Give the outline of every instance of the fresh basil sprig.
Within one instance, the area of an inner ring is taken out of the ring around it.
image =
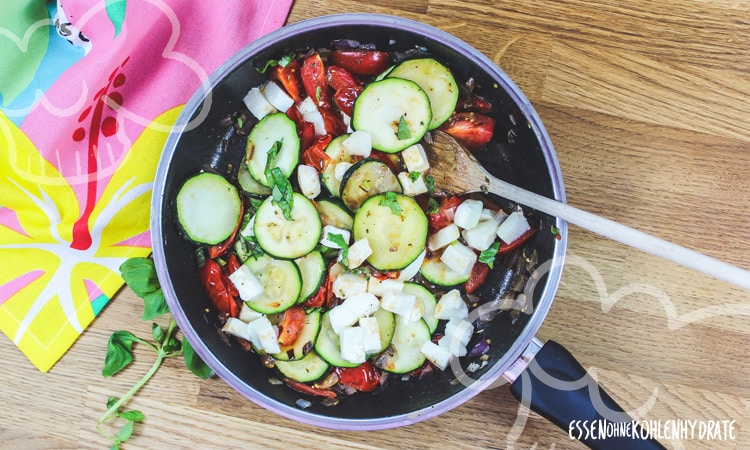
[[[398,198],[395,192],[390,191],[385,193],[384,197],[380,200],[379,205],[387,207],[391,209],[392,214],[400,215],[402,211],[400,206],[398,202]]]
[[[293,189],[291,184],[282,172],[280,168],[272,166],[282,146],[282,141],[276,141],[268,151],[267,156],[266,165],[264,172],[267,179],[271,184],[272,188],[272,198],[273,204],[277,205],[281,210],[286,220],[292,221],[291,211],[293,207]]]
[[[397,127],[397,131],[396,135],[399,140],[403,140],[410,139],[412,136],[410,130],[406,121],[405,116],[402,115],[399,120]]]
[[[97,422],[97,430],[112,442],[112,449],[119,449],[121,444],[128,440],[132,435],[135,423],[143,421],[146,416],[139,410],[122,411],[122,407],[153,377],[165,359],[182,355],[187,367],[197,376],[203,379],[211,377],[214,373],[200,358],[186,339],[180,340],[177,335],[179,330],[174,319],[170,318],[166,329],[153,321],[151,335],[152,341],[138,337],[129,331],[121,330],[116,331],[109,337],[102,375],[106,378],[115,375],[127,367],[133,360],[133,351],[134,343],[156,352],[156,360],[146,374],[125,394],[121,398],[109,397],[106,404],[107,410]],[[153,261],[148,258],[129,258],[120,267],[120,273],[126,284],[140,297],[144,300],[144,311],[141,319],[145,321],[156,319],[170,312],[158,281]],[[116,418],[126,421],[115,436],[111,436],[101,428],[102,424]]]

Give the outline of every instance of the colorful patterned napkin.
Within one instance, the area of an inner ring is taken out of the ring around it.
[[[165,140],[186,100],[226,58],[258,37],[284,25],[293,0],[56,0],[0,0],[0,327],[40,371],[49,371],[123,284],[118,268],[125,258],[150,255],[149,208],[153,175]]]

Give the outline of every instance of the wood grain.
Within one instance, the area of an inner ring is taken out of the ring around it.
[[[416,1],[295,0],[289,23],[328,13],[371,12],[394,14],[428,23],[457,35],[495,61],[521,87],[539,112],[558,152],[571,204],[743,267],[750,270],[750,181],[750,2],[727,0],[652,1],[536,0],[517,2],[494,0],[422,0]],[[750,293],[572,227],[569,238],[569,257],[557,297],[537,337],[555,340],[569,348],[621,405],[643,420],[734,420],[735,440],[688,439],[663,441],[669,449],[750,449]],[[504,387],[486,390],[464,405],[437,418],[408,427],[369,433],[316,429],[277,416],[249,402],[218,379],[200,381],[185,370],[180,361],[170,360],[129,406],[141,409],[148,417],[125,448],[446,448],[527,448],[582,449],[581,445],[542,418],[521,408]],[[108,395],[122,395],[152,363],[149,353],[138,348],[134,365],[110,380],[100,376],[107,340],[112,331],[125,328],[147,337],[151,325],[140,321],[140,300],[125,288],[49,374],[39,374],[6,338],[2,338],[0,445],[2,449],[103,448],[109,445],[94,429]]]

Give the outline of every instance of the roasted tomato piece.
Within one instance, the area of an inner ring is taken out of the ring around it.
[[[222,316],[239,317],[239,306],[234,296],[230,287],[234,287],[218,263],[211,259],[207,259],[199,268],[198,273],[199,281],[204,288],[212,303]]]
[[[506,253],[516,248],[525,242],[536,232],[536,228],[531,228],[528,230],[515,240],[511,243],[507,243],[503,242],[498,249],[498,254]]]
[[[342,385],[350,387],[363,392],[369,392],[374,390],[378,387],[380,380],[380,372],[372,366],[369,362],[365,362],[358,366],[351,368],[336,368],[336,371],[339,377],[339,381]]]
[[[335,398],[338,396],[334,391],[327,389],[316,388],[289,378],[284,378],[283,380],[288,386],[297,391],[302,393],[315,396],[319,396],[329,398]]]
[[[495,120],[487,115],[473,112],[459,112],[453,114],[445,124],[441,125],[440,130],[444,131],[460,141],[469,150],[473,151],[477,150],[491,140],[494,134]]]
[[[355,101],[363,89],[361,86],[357,86],[349,88],[343,88],[336,91],[333,98],[336,105],[341,111],[349,116],[352,116],[354,104]]]
[[[300,72],[301,64],[300,59],[293,59],[285,66],[278,65],[271,68],[269,74],[269,78],[280,83],[285,90],[296,103],[301,102],[303,91],[303,87],[300,76]]]
[[[466,282],[464,286],[467,293],[472,293],[476,291],[486,280],[490,270],[489,266],[487,264],[480,262],[476,262],[473,267],[469,278]]]
[[[319,108],[319,111],[323,117],[324,124],[326,132],[334,137],[339,136],[347,132],[347,127],[339,113],[332,110],[331,109]]]
[[[325,150],[331,140],[331,135],[325,135],[314,138],[312,145],[309,146],[303,151],[302,158],[304,164],[314,167],[321,173],[326,167],[331,159],[325,152]]]
[[[319,109],[330,109],[332,104],[330,88],[327,83],[326,76],[326,71],[322,59],[318,53],[314,52],[304,58],[300,71],[302,81],[305,91],[315,102]]]
[[[335,50],[330,54],[329,59],[334,65],[341,67],[354,74],[371,76],[380,74],[388,68],[391,64],[389,56],[387,52],[372,50]]]
[[[301,333],[305,323],[306,315],[304,310],[301,306],[295,305],[286,310],[283,314],[279,324],[279,336],[278,341],[281,346],[288,346],[293,344],[297,339]]]
[[[360,85],[359,84],[350,72],[340,66],[331,65],[326,68],[326,82],[336,91],[348,88],[354,88]]]
[[[459,196],[449,196],[443,198],[437,212],[435,213],[428,214],[429,227],[432,232],[437,231],[452,223],[457,208],[463,200],[463,198]]]

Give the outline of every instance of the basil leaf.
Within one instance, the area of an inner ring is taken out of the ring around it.
[[[134,421],[128,421],[119,431],[115,439],[115,443],[121,443],[126,441],[132,436],[134,425]]]
[[[293,207],[293,192],[291,184],[278,167],[276,167],[270,170],[273,187],[272,194],[273,204],[277,205],[281,210],[286,220],[292,221],[291,211]]]
[[[427,208],[428,210],[428,214],[437,214],[439,211],[440,206],[438,202],[432,197],[431,196],[428,200],[428,204]]]
[[[165,337],[165,332],[163,328],[156,323],[152,323],[152,336],[155,342],[156,341],[160,345],[163,341]]]
[[[102,370],[102,374],[105,378],[114,375],[123,369],[132,362],[133,358],[132,353],[132,347],[135,342],[141,343],[145,342],[128,331],[119,330],[113,333],[110,337],[107,345],[107,349],[104,366]]]
[[[478,259],[479,262],[484,263],[488,265],[491,270],[494,265],[495,258],[497,254],[500,244],[499,242],[495,242],[487,249],[481,252]]]
[[[122,263],[119,269],[123,279],[130,289],[144,301],[144,311],[141,320],[148,321],[160,316],[169,312],[169,308],[166,302],[156,274],[154,263],[150,258],[140,257],[137,257],[128,259]]]
[[[118,417],[134,422],[137,422],[142,421],[145,419],[145,415],[140,411],[136,410],[133,410],[124,412],[118,414]]]
[[[405,116],[402,115],[399,120],[398,125],[397,131],[396,135],[399,140],[406,140],[412,138],[411,133],[406,122]]]
[[[144,303],[144,310],[142,316],[142,321],[147,321],[152,320],[162,315],[170,312],[169,308],[166,302],[165,298],[161,289],[158,290],[143,297]]]
[[[401,215],[401,210],[400,206],[398,202],[397,193],[390,191],[385,193],[384,197],[381,200],[379,204],[381,206],[385,206],[391,209],[391,212],[396,215]]]
[[[424,178],[425,183],[428,189],[428,192],[431,196],[434,192],[435,188],[435,182],[434,177],[430,176],[431,175],[426,175]]]
[[[341,250],[341,254],[342,258],[341,261],[344,265],[348,267],[348,254],[349,246],[347,242],[340,233],[327,233],[327,239],[339,246]]]
[[[106,405],[107,409],[111,408],[118,400],[116,397],[109,396]]]
[[[196,352],[188,340],[183,338],[183,346],[182,344],[184,362],[190,371],[201,379],[206,379],[214,375],[213,370],[205,364],[205,363]]]

